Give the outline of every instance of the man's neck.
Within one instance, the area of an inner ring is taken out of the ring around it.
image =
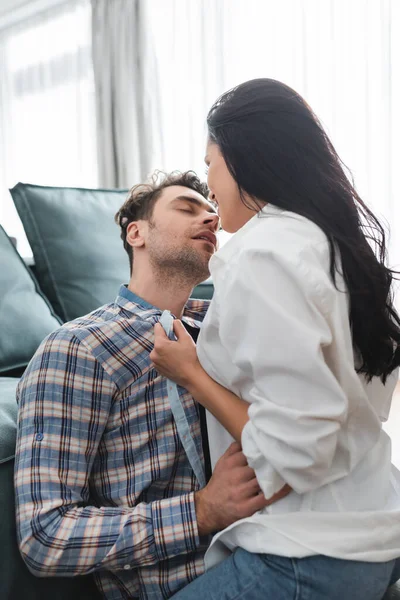
[[[181,276],[155,277],[153,273],[144,276],[137,276],[133,274],[128,285],[128,289],[141,298],[150,304],[162,310],[169,310],[175,317],[179,318],[182,316],[185,306],[194,286],[193,284],[183,280]]]

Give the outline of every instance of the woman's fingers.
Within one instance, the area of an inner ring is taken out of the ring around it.
[[[173,322],[173,329],[176,336],[178,340],[183,339],[181,338],[186,338],[190,337],[191,340],[190,334],[189,334],[180,320],[176,319]]]
[[[154,328],[155,336],[160,339],[168,339],[166,334],[161,324],[160,323],[156,323],[154,326]]]
[[[235,441],[236,442],[232,442],[225,452],[224,454],[225,456],[229,456],[233,455],[242,451],[241,445],[240,443]]]

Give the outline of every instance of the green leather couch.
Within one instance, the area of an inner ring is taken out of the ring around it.
[[[46,188],[19,183],[11,192],[34,254],[34,266],[28,268],[5,233],[0,226],[0,514],[0,600],[88,600],[100,598],[92,576],[73,578],[35,578],[28,570],[20,557],[16,536],[13,478],[17,409],[15,393],[18,380],[42,339],[62,323],[114,299],[120,283],[128,279],[128,262],[121,243],[118,230],[113,223],[113,216],[123,201],[126,191],[106,190],[86,190],[66,188]],[[213,289],[209,282],[195,288],[194,297],[211,298]],[[400,587],[395,586],[385,595],[385,600],[400,600]]]

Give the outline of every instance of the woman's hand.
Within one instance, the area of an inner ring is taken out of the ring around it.
[[[154,328],[155,334],[154,350],[149,355],[159,373],[188,390],[195,400],[209,410],[228,431],[236,441],[240,442],[243,428],[248,420],[248,403],[212,379],[202,367],[197,357],[196,346],[180,320],[174,320],[173,329],[178,341],[169,340],[161,324],[157,323]]]
[[[194,341],[184,327],[181,321],[175,319],[172,326],[177,339],[176,341],[169,340],[161,324],[157,323],[154,328],[155,336],[154,349],[150,354],[150,358],[153,362],[155,367],[159,373],[175,382],[185,388],[189,388],[198,375],[203,370],[198,360]]]

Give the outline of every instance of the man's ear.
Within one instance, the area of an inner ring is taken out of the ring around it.
[[[139,220],[141,221],[134,221],[130,223],[127,228],[127,232],[126,239],[130,246],[134,248],[144,247],[145,243],[145,235],[146,225],[145,221]]]

